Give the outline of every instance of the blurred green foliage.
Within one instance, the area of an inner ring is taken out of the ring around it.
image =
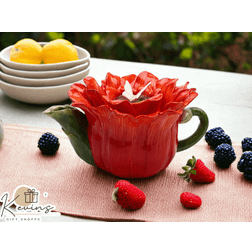
[[[90,52],[91,57],[120,60],[161,64],[198,68],[220,70],[252,74],[252,33],[240,32],[86,32],[32,32],[6,33],[0,33],[0,50],[10,45],[14,44],[22,38],[32,38],[39,42],[49,41],[60,38],[66,39],[76,45],[86,48]]]

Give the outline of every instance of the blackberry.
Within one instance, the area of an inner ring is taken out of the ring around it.
[[[216,147],[214,155],[214,160],[219,167],[222,168],[227,168],[233,163],[236,158],[236,156],[233,148],[231,145],[224,143]]]
[[[205,135],[205,140],[212,149],[214,149],[219,145],[223,143],[228,143],[226,144],[232,145],[231,139],[227,134],[226,135],[224,131],[221,127],[217,127],[208,131]]]
[[[252,151],[247,151],[249,152],[244,152],[241,157],[237,165],[237,169],[241,172],[244,173],[244,177],[249,180],[252,180]]]
[[[54,155],[57,151],[59,148],[59,139],[51,133],[47,132],[48,133],[44,133],[40,138],[38,142],[38,148],[41,150],[42,154],[47,155]]]
[[[247,137],[243,139],[241,143],[242,143],[242,148],[243,152],[248,151],[252,151],[252,138]]]
[[[219,133],[219,134],[224,133],[225,133],[223,129],[220,127],[215,127],[217,128],[210,129],[210,130],[206,132],[205,137],[206,142],[209,142],[214,134]]]

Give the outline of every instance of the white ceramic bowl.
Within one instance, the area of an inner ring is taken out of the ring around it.
[[[90,58],[90,53],[86,50],[85,49],[78,46],[74,45],[77,50],[79,60],[50,64],[26,64],[10,61],[10,52],[13,45],[10,46],[2,50],[0,54],[0,62],[1,62],[8,67],[11,68],[18,70],[33,71],[43,71],[60,70],[65,69],[79,65],[83,64],[89,60]],[[39,44],[43,45],[47,44],[47,42],[40,42]]]
[[[13,85],[3,81],[4,80],[0,80],[0,87],[5,94],[10,97],[16,100],[27,103],[34,104],[56,104],[64,101],[68,99],[69,98],[68,94],[68,90],[69,90],[73,83],[69,83],[67,84],[57,86],[45,87],[33,87],[21,86]],[[78,81],[79,83],[83,83],[82,81]]]
[[[0,71],[0,79],[10,84],[12,84],[22,86],[37,87],[48,86],[52,86],[61,85],[78,81],[85,78],[88,74],[90,70],[90,65],[89,67],[77,73],[61,77],[53,78],[40,79],[24,78],[14,76],[6,74]]]
[[[88,62],[85,63],[71,68],[61,70],[43,71],[30,71],[18,70],[10,68],[0,63],[0,68],[3,73],[14,76],[26,78],[33,78],[37,79],[44,78],[52,78],[64,76],[76,73],[85,69],[89,66],[89,59]]]

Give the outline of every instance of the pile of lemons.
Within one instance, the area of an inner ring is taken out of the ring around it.
[[[65,62],[69,61],[78,60],[78,55],[76,49],[72,43],[64,39],[57,39],[50,42],[43,46],[43,47],[38,43],[34,40],[29,38],[25,38],[17,42],[12,48],[10,54],[10,60],[14,62],[22,63],[27,64],[48,64]]]

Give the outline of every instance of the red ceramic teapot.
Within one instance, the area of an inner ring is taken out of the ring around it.
[[[100,86],[93,77],[86,77],[83,84],[77,83],[72,86],[68,93],[73,102],[72,105],[54,106],[43,112],[59,122],[63,130],[68,136],[77,154],[85,161],[90,164],[98,167],[116,176],[123,178],[142,178],[149,177],[168,167],[176,152],[187,149],[199,141],[205,133],[208,127],[208,118],[205,112],[198,108],[184,108],[198,95],[194,88],[188,89],[188,81],[184,86],[176,87],[177,79],[164,78],[160,80],[151,73],[144,71],[137,76],[132,74],[127,76],[121,77],[108,73]],[[193,135],[186,139],[178,141],[178,124],[188,122],[194,116],[198,116],[200,120],[199,126]]]

